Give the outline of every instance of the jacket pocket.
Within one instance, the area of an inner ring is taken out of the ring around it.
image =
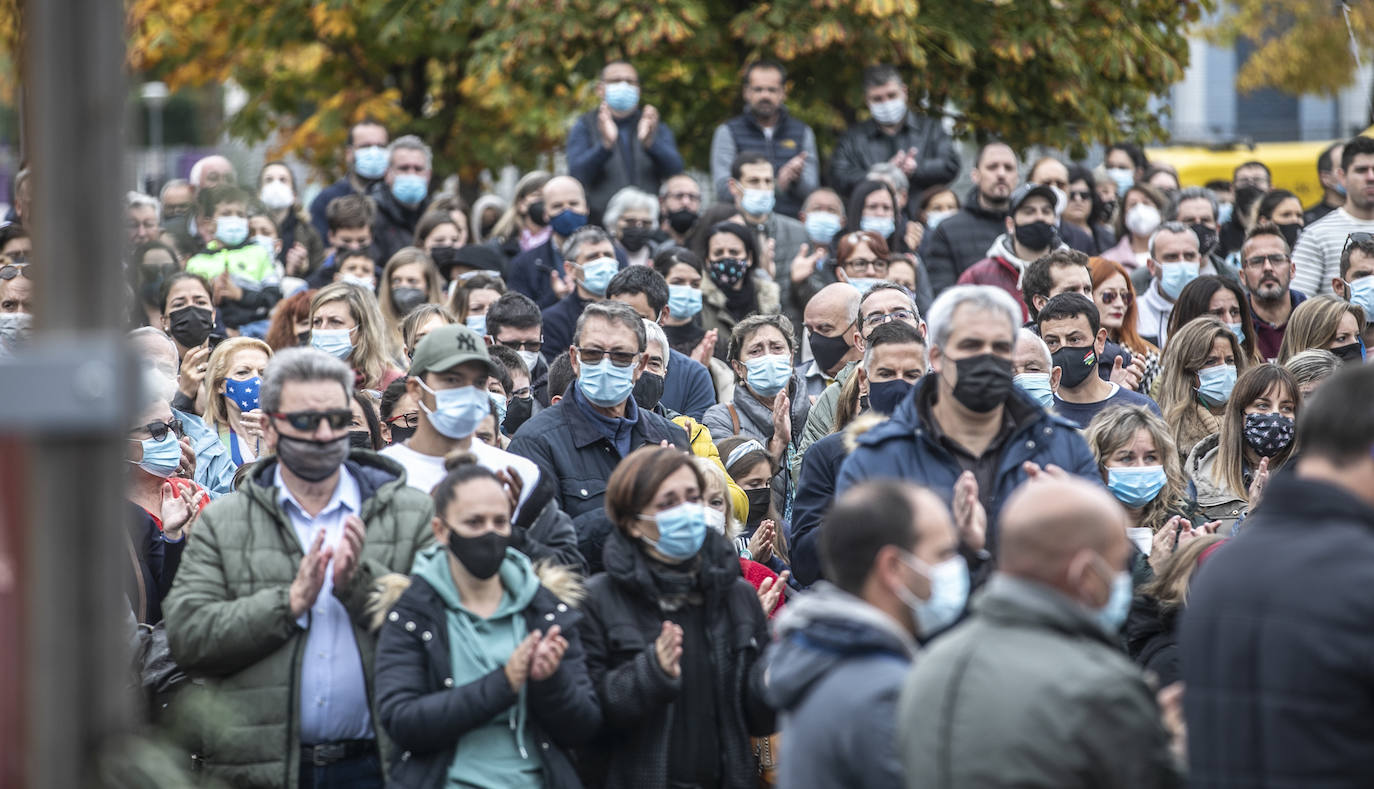
[[[579,515],[586,511],[600,506],[606,490],[606,480],[598,478],[566,478],[560,481],[562,498],[564,503],[563,509],[571,516]]]

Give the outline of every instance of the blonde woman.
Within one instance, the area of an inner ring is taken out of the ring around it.
[[[1220,431],[1220,418],[1239,374],[1250,366],[1249,358],[1225,323],[1213,315],[1196,317],[1170,337],[1162,359],[1157,401],[1167,424],[1171,427],[1180,460],[1185,460],[1198,441]]]
[[[208,363],[203,411],[207,426],[217,433],[236,467],[254,462],[264,450],[263,437],[264,416],[259,406],[259,391],[263,373],[272,355],[272,349],[263,341],[243,336],[222,341],[212,353]]]
[[[404,247],[396,252],[385,265],[379,285],[378,297],[390,350],[397,351],[401,348],[401,324],[405,316],[419,305],[424,303],[441,304],[443,300],[441,279],[429,255],[419,247]]]
[[[1366,319],[1363,308],[1330,294],[1307,299],[1291,313],[1276,361],[1285,365],[1290,358],[1300,352],[1313,349],[1328,350],[1347,364],[1362,364],[1365,358],[1365,349],[1361,336]]]
[[[320,289],[312,299],[310,311],[311,331],[311,346],[329,353],[353,367],[358,388],[380,391],[405,374],[394,363],[382,322],[381,313],[376,297],[367,289],[341,281]]]

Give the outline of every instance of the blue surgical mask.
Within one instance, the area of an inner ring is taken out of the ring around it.
[[[862,217],[860,221],[860,228],[865,231],[873,232],[886,239],[892,235],[895,230],[895,221],[893,217]]]
[[[412,207],[419,205],[428,194],[428,178],[417,174],[403,173],[396,176],[391,186],[391,191],[396,200],[404,205]]]
[[[757,217],[769,215],[774,207],[776,198],[773,190],[761,189],[744,189],[740,204],[741,209],[748,215]]]
[[[945,220],[958,213],[957,209],[945,211],[928,212],[926,218],[926,223],[928,230],[934,230]]]
[[[605,83],[604,93],[606,102],[610,109],[616,112],[628,112],[637,106],[640,95],[638,86],[622,81]]]
[[[1198,370],[1199,379],[1198,394],[1204,403],[1211,407],[1219,407],[1228,401],[1237,378],[1237,371],[1235,365],[1229,364],[1223,364]]]
[[[507,401],[505,397],[498,393],[494,392],[488,392],[489,397],[491,402],[495,407],[497,411],[497,424],[498,426],[504,423],[507,410]]]
[[[1131,188],[1134,184],[1134,170],[1131,168],[1106,168],[1106,175],[1116,184],[1118,196],[1124,198],[1125,192]]]
[[[246,380],[226,379],[224,396],[235,404],[242,413],[258,409],[260,404],[259,395],[262,378],[255,376]]]
[[[226,247],[237,247],[247,239],[249,230],[247,218],[236,216],[223,216],[215,218],[215,238]]]
[[[746,362],[746,378],[749,388],[762,397],[770,398],[776,395],[786,387],[793,373],[791,357],[785,354],[771,354],[753,358]]]
[[[1217,221],[1219,225],[1224,225],[1230,221],[1233,215],[1234,207],[1233,203],[1226,202],[1218,203],[1218,214]]]
[[[677,320],[684,320],[692,318],[702,310],[702,294],[700,289],[684,285],[670,285],[668,305],[670,316]]]
[[[970,583],[967,564],[962,556],[957,555],[931,566],[909,552],[902,556],[903,563],[929,580],[930,586],[930,596],[928,600],[921,600],[905,586],[897,586],[897,594],[912,611],[919,634],[927,637],[952,625],[958,618],[966,606]]]
[[[563,238],[571,236],[574,232],[587,224],[588,218],[586,214],[577,213],[569,209],[565,209],[549,219],[549,225],[555,234]]]
[[[884,280],[876,278],[852,277],[847,281],[858,290],[861,294],[865,294],[870,288]]]
[[[1050,373],[1023,373],[1013,377],[1014,383],[1031,396],[1044,408],[1050,407],[1053,401],[1053,394],[1050,383]]]
[[[181,448],[176,435],[169,430],[160,442],[152,438],[141,440],[142,452],[142,459],[137,462],[138,466],[151,475],[165,479],[171,476],[179,466],[181,462]]]
[[[1119,632],[1129,612],[1133,596],[1133,587],[1131,575],[1123,569],[1113,577],[1110,596],[1106,604],[1100,609],[1095,612],[1095,617],[1099,625],[1109,634],[1115,635]]]
[[[618,271],[618,262],[612,257],[601,257],[577,266],[582,270],[583,276],[581,284],[590,292],[599,297],[604,297],[610,281]]]
[[[465,386],[435,391],[416,378],[424,391],[434,396],[436,405],[434,410],[429,409],[422,400],[419,405],[433,427],[441,434],[451,439],[462,439],[474,434],[483,419],[490,414],[491,401],[487,391],[474,386]]]
[[[1374,276],[1365,276],[1346,283],[1349,294],[1349,302],[1364,309],[1366,322],[1374,321]]]
[[[1233,323],[1227,322],[1228,327],[1236,337],[1238,343],[1244,343],[1246,336],[1243,323],[1239,322]]]
[[[1170,263],[1160,263],[1160,288],[1163,293],[1171,298],[1177,298],[1185,286],[1199,276],[1199,264],[1195,262],[1172,262]]]
[[[352,329],[340,329],[336,330],[314,329],[311,333],[311,347],[323,351],[345,361],[351,354],[353,349],[351,338]]]
[[[1111,467],[1107,469],[1108,475],[1107,486],[1120,502],[1128,508],[1137,509],[1146,505],[1156,498],[1168,480],[1162,465],[1138,467]]]
[[[893,125],[904,119],[907,113],[907,105],[904,98],[895,98],[890,100],[876,103],[869,103],[868,107],[873,118],[878,123],[884,125]]]
[[[354,150],[354,170],[357,175],[366,180],[376,180],[382,178],[389,164],[389,154],[386,148],[382,146],[368,146]]]
[[[652,518],[638,516],[645,520],[653,520],[658,525],[659,535],[658,540],[651,540],[646,537],[642,540],[665,557],[674,561],[684,561],[693,557],[699,552],[704,541],[707,526],[704,506],[698,502],[685,502],[679,505],[662,511]]]
[[[469,315],[465,320],[466,327],[473,331],[480,337],[486,335],[487,331],[486,318],[485,314],[479,315]]]
[[[596,364],[581,363],[577,384],[584,397],[594,405],[605,408],[618,406],[629,398],[634,388],[633,374],[638,362],[625,367],[615,366],[608,355]]]
[[[826,211],[809,211],[807,215],[804,224],[808,239],[814,244],[829,245],[837,233],[841,230],[843,225],[841,219],[837,214]]]

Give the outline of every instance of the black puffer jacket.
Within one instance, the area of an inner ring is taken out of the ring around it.
[[[587,655],[587,671],[600,699],[604,721],[602,736],[587,749],[581,762],[588,785],[630,789],[656,789],[667,786],[675,700],[688,693],[714,693],[718,720],[699,723],[714,728],[719,742],[721,787],[743,789],[759,783],[749,738],[774,732],[774,714],[764,700],[764,663],[759,658],[769,639],[766,620],[753,587],[741,577],[738,558],[725,539],[710,532],[701,551],[701,582],[714,684],[712,688],[683,687],[680,678],[668,678],[659,665],[653,645],[668,615],[658,606],[659,595],[647,557],[617,528],[606,541],[604,557],[606,571],[589,580],[582,635]],[[684,653],[703,645],[684,643]]]
[[[1140,667],[1155,674],[1158,679],[1158,687],[1166,687],[1181,678],[1177,637],[1178,608],[1162,609],[1155,598],[1140,595],[1133,602],[1125,627],[1125,634],[1128,654]]]

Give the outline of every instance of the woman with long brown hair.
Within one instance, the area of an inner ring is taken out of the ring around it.
[[[1206,315],[1189,322],[1170,338],[1162,360],[1157,401],[1166,421],[1171,427],[1180,457],[1185,461],[1195,445],[1208,436],[1220,432],[1220,419],[1230,398],[1237,376],[1250,366],[1250,360],[1227,325],[1214,316]]]

